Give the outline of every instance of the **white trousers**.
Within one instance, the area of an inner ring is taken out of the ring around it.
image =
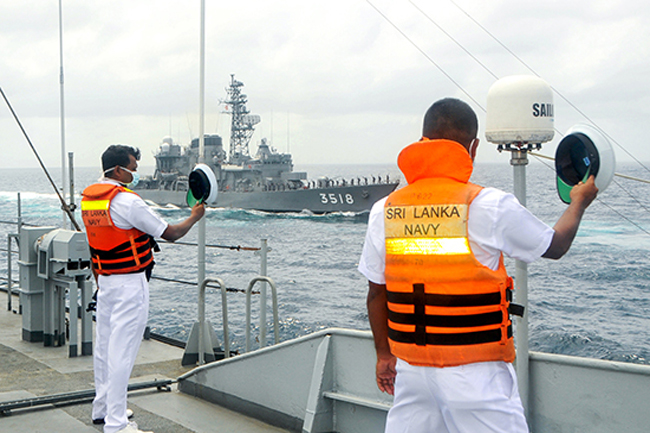
[[[442,368],[413,366],[399,359],[396,366],[395,399],[386,421],[386,433],[496,433],[527,433],[528,428],[519,394],[515,371],[512,364],[503,362],[487,362]]]
[[[114,433],[127,426],[126,405],[128,383],[142,339],[148,316],[149,290],[144,272],[139,273],[107,276],[100,275],[98,281],[99,289],[97,299],[96,328],[96,336],[94,354],[94,369],[96,396],[93,402],[92,419],[105,418],[104,433]]]

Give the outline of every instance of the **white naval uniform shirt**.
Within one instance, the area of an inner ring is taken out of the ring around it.
[[[116,195],[112,200],[110,206],[110,215],[115,226],[121,229],[129,230],[127,229],[135,228],[154,237],[161,237],[169,224],[159,216],[145,203],[143,199],[136,194],[121,192]],[[111,183],[117,185],[122,185],[118,182],[104,178],[100,183]]]

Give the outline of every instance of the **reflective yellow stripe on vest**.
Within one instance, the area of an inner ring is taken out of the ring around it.
[[[397,255],[455,255],[470,254],[469,244],[467,238],[391,238],[386,240],[386,254]]]
[[[82,200],[81,205],[81,211],[90,210],[105,210],[109,209],[110,204],[110,200]]]

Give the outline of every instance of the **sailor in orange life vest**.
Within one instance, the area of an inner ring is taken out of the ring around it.
[[[138,149],[122,145],[110,145],[102,155],[104,178],[84,190],[81,206],[98,287],[97,300],[96,338],[94,356],[94,368],[96,396],[93,402],[92,417],[94,424],[104,423],[104,433],[134,433],[141,432],[134,423],[127,420],[127,386],[148,318],[149,296],[148,280],[153,264],[154,236],[170,241],[174,241],[184,236],[206,211],[203,204],[195,204],[188,219],[174,225],[168,224],[152,211],[140,197],[125,186],[133,187],[139,178],[137,170],[140,153]]]
[[[502,253],[528,263],[542,257],[558,259],[567,252],[574,238],[583,214],[597,194],[593,176],[572,188],[570,205],[552,229],[535,217],[512,195],[493,188],[485,188],[469,183],[478,144],[478,121],[473,110],[461,100],[447,98],[434,103],[425,114],[422,139],[402,149],[397,162],[409,185],[376,202],[371,211],[359,270],[369,281],[367,306],[377,354],[376,379],[380,390],[394,395],[394,402],[386,421],[386,432],[528,432],[512,362],[515,356],[509,312],[512,282],[505,272]]]

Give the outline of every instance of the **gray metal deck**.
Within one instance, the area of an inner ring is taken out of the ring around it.
[[[178,378],[179,392],[174,384],[171,392],[145,390],[129,393],[129,405],[136,413],[135,419],[142,428],[159,433],[247,432],[300,431],[307,433],[339,432],[344,433],[374,433],[382,430],[392,399],[378,391],[374,382],[374,350],[371,332],[340,329],[329,329],[190,370],[180,366],[182,350],[152,341],[144,341],[132,376],[133,382],[146,382],[158,379]],[[650,424],[650,413],[647,409],[650,392],[650,366],[530,352],[530,398],[528,408],[528,421],[533,433],[575,433],[648,432]],[[0,314],[0,402],[92,388],[92,359],[88,357],[67,358],[68,348],[45,348],[42,344],[21,342],[21,316],[3,310]],[[102,431],[90,421],[91,408],[89,403],[51,408],[22,409],[7,417],[0,417],[0,431],[51,432],[85,432]],[[285,431],[259,420],[282,426]]]
[[[21,340],[22,316],[3,309],[0,313],[0,402],[12,401],[26,398],[93,389],[92,357],[68,358],[68,347],[44,347],[42,343],[30,343]],[[171,392],[144,390],[129,393],[129,406],[135,413],[134,419],[142,429],[162,433],[263,432],[282,432],[286,431],[179,392],[174,384]],[[45,406],[15,410],[8,416],[0,416],[0,432],[58,433],[102,431],[102,425],[93,425],[91,421],[91,403],[57,406]],[[143,341],[131,379],[133,383],[164,379],[174,379],[190,370],[181,366],[182,349],[151,340]],[[19,305],[16,297],[13,305]]]

